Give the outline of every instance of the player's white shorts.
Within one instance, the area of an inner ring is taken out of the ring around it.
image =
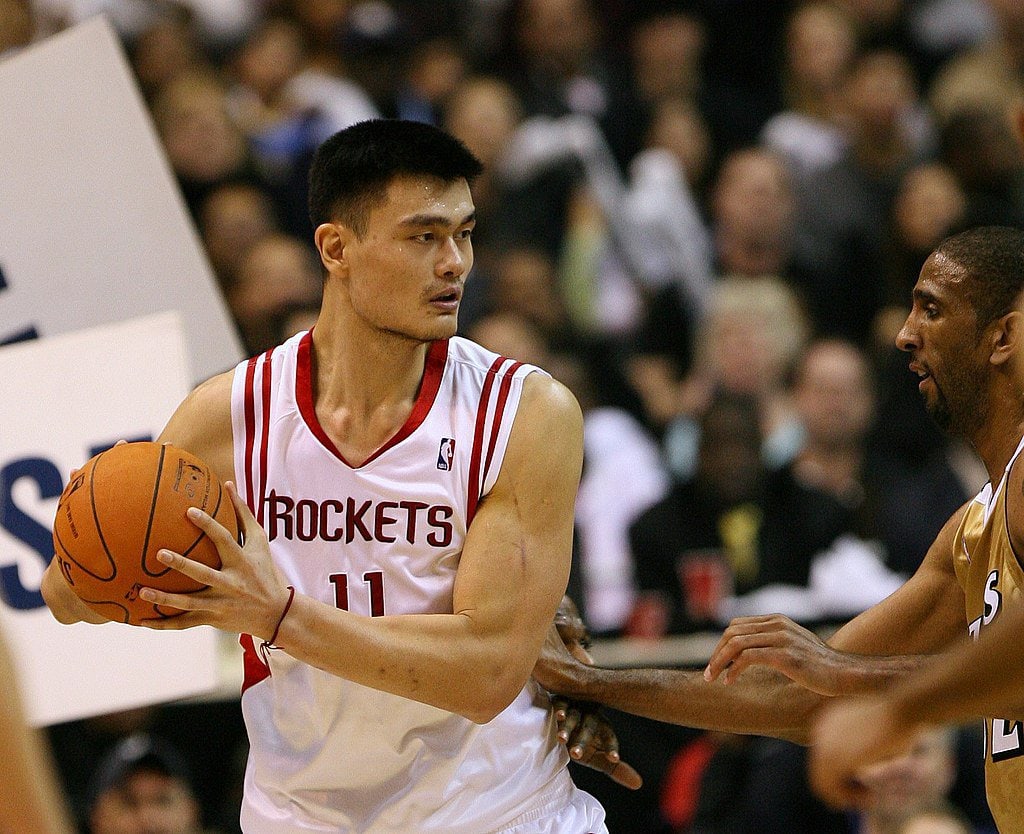
[[[571,795],[567,797],[564,793],[540,807],[524,814],[512,821],[509,826],[502,828],[493,834],[608,834],[604,810],[592,796],[572,785]]]

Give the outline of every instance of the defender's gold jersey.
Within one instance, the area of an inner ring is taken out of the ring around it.
[[[954,561],[957,578],[965,592],[968,628],[972,638],[977,639],[980,632],[999,616],[1006,599],[1018,600],[1024,588],[1024,572],[1009,540],[1006,510],[1007,476],[1005,472],[998,486],[987,485],[969,506],[954,539]],[[990,808],[1001,834],[1024,834],[1024,731],[1019,720],[985,719],[986,789]],[[1007,467],[1007,473],[1024,446],[1023,440]]]

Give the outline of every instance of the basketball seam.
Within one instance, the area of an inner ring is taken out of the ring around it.
[[[95,472],[102,458],[106,455],[106,451],[98,455],[89,473],[90,503],[98,536],[101,543],[112,568],[111,580],[115,579],[118,573],[117,563],[110,551],[104,536],[95,502],[94,484],[95,478]]]
[[[154,577],[162,576],[170,569],[165,567],[162,571],[155,573],[149,571],[146,558],[152,529],[153,521],[156,511],[166,451],[166,446],[161,444],[155,479],[152,501],[140,558],[140,563],[143,571],[147,576]]]

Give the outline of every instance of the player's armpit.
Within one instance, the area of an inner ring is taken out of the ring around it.
[[[231,398],[233,370],[213,377],[197,386],[180,404],[157,439],[161,442],[170,443],[195,455],[208,463],[222,482],[235,480],[232,437]]]

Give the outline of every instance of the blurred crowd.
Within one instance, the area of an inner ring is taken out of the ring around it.
[[[654,639],[719,628],[734,615],[778,611],[813,626],[843,621],[884,597],[914,571],[942,523],[986,478],[972,451],[939,435],[924,412],[905,358],[894,346],[921,262],[943,237],[975,224],[1024,225],[1024,164],[1007,113],[1024,94],[1024,3],[1016,0],[64,0],[0,0],[0,59],[100,11],[115,25],[245,348],[254,355],[315,322],[321,279],[306,211],[306,168],[317,143],[348,124],[378,116],[431,121],[462,139],[487,167],[473,189],[479,220],[460,330],[489,348],[544,367],[573,390],[585,412],[585,470],[578,498],[576,551],[570,589],[596,636]],[[747,819],[713,813],[716,794],[750,796],[768,761],[800,778],[800,755],[780,743],[648,730],[626,725],[646,751],[648,788],[628,799],[596,782],[613,831],[826,831]],[[85,762],[68,763],[77,742],[106,746],[118,736],[78,725],[53,730],[66,776],[78,767],[79,813],[85,816]],[[211,723],[232,742],[221,745],[220,782],[237,773],[244,737],[233,714]],[[834,830],[881,832],[944,830],[841,818]],[[231,809],[215,808],[202,796],[207,823],[232,831]],[[971,824],[984,828],[983,801],[972,795],[959,803]],[[160,724],[153,712],[124,731]],[[194,755],[211,745],[177,738]]]

